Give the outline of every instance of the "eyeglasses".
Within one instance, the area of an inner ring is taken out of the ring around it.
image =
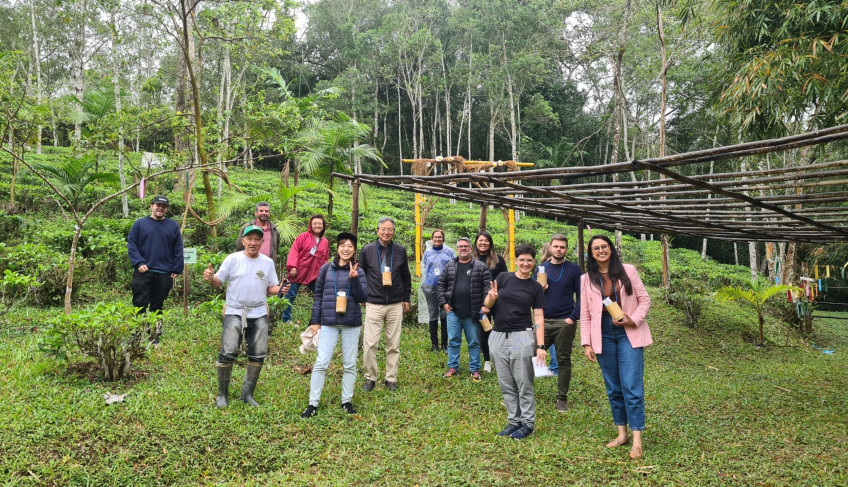
[[[603,244],[601,245],[592,247],[591,249],[593,252],[597,252],[610,249],[610,246],[607,244]]]

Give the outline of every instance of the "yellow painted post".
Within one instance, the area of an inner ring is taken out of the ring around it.
[[[416,276],[421,277],[421,271],[420,264],[421,262],[421,245],[422,237],[421,218],[420,207],[421,197],[420,193],[415,193],[415,215],[416,235],[415,246]]]
[[[510,259],[509,260],[509,270],[514,273],[515,269],[515,217],[514,210],[510,209],[508,211],[508,247]]]

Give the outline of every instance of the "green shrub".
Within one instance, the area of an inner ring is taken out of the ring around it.
[[[8,246],[0,241],[0,271],[8,270],[35,278],[38,283],[38,289],[30,295],[33,303],[41,305],[61,302],[65,292],[68,265],[67,256],[43,243],[34,244],[26,243],[14,246]],[[83,264],[78,269],[81,275],[85,273],[87,266]]]
[[[684,313],[686,326],[696,327],[702,311],[705,305],[710,299],[706,294],[709,290],[704,283],[700,281],[685,278],[670,281],[669,289],[663,292],[664,298],[670,305]]]
[[[74,353],[78,353],[94,358],[102,368],[106,380],[116,380],[130,372],[132,362],[145,356],[151,334],[155,330],[157,321],[162,319],[162,315],[147,313],[138,314],[139,308],[120,303],[100,303],[92,307],[67,315],[60,315],[52,321],[42,341],[42,348],[60,356],[66,349]]]
[[[0,299],[5,308],[1,313],[4,314],[11,310],[13,307],[26,301],[31,294],[34,293],[41,284],[33,277],[5,269],[3,272],[3,277],[0,281]]]

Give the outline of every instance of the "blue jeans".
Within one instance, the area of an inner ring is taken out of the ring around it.
[[[295,282],[290,283],[290,287],[289,292],[285,295],[285,299],[289,302],[289,306],[286,307],[283,313],[282,322],[285,323],[291,321],[292,309],[292,305],[298,293],[299,287],[304,285],[314,292],[315,288],[316,281],[307,284],[293,283]]]
[[[555,345],[552,344],[548,350],[551,356],[551,360],[549,366],[549,370],[553,373],[558,373],[559,368],[559,364],[556,355],[556,350]]]
[[[480,348],[477,323],[471,317],[467,318],[461,318],[451,311],[447,315],[448,343],[448,368],[459,369],[459,358],[462,340],[462,334],[465,333],[469,356],[469,368],[471,372],[479,371],[480,365]]]
[[[644,390],[643,382],[644,362],[643,349],[632,347],[623,327],[613,325],[610,315],[603,315],[602,320],[602,353],[595,355],[601,368],[605,383],[614,422],[616,426],[629,425],[631,430],[640,431],[645,429]]]
[[[357,371],[357,359],[361,326],[330,326],[322,325],[320,331],[317,350],[317,356],[311,376],[309,404],[318,407],[324,384],[327,370],[340,337],[341,341],[343,369],[341,399],[342,403],[351,402],[353,395]]]

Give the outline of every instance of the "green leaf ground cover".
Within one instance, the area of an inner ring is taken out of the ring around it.
[[[166,332],[162,345],[126,380],[109,384],[83,363],[74,361],[69,367],[39,353],[36,334],[6,333],[0,346],[0,430],[1,480],[8,485],[206,485],[526,485],[530,484],[761,485],[840,485],[846,483],[846,377],[848,333],[838,321],[819,322],[833,356],[803,345],[756,350],[720,325],[694,330],[682,325],[677,312],[657,302],[650,317],[656,343],[646,351],[647,430],[645,460],[629,462],[625,450],[611,451],[602,446],[614,433],[599,368],[573,349],[574,373],[568,413],[555,412],[555,379],[537,380],[538,430],[523,444],[494,436],[506,420],[495,376],[486,374],[482,383],[473,383],[463,374],[453,380],[442,379],[447,356],[426,351],[429,343],[426,327],[407,327],[403,333],[399,392],[393,394],[380,386],[371,394],[355,391],[358,415],[350,418],[339,406],[341,369],[339,357],[332,363],[318,416],[305,422],[298,415],[307,402],[309,379],[293,367],[310,364],[315,355],[302,356],[297,351],[299,328],[277,328],[257,391],[262,407],[254,410],[236,402],[224,412],[214,409],[214,364],[220,337],[220,319],[213,311],[177,321]],[[103,397],[103,393],[128,394],[125,402],[106,406]],[[236,385],[241,381],[243,361],[233,374]],[[294,318],[307,318],[302,308]],[[460,366],[468,370],[465,355]]]

